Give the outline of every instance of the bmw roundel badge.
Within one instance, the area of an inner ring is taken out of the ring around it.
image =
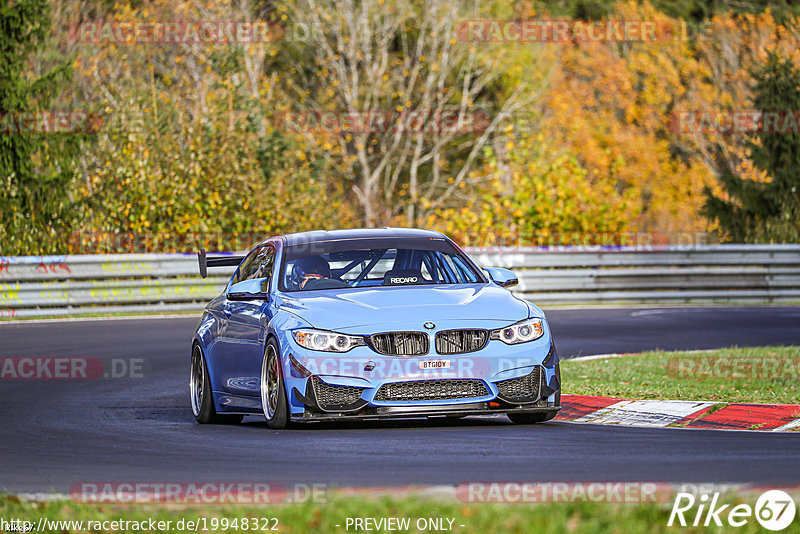
[[[427,329],[431,329],[435,328],[436,325],[432,322],[429,321],[429,322],[424,323],[424,327]]]

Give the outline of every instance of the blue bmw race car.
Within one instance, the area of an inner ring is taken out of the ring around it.
[[[512,271],[496,268],[481,269],[452,240],[435,231],[390,228],[305,232],[270,238],[254,247],[245,257],[199,255],[201,276],[206,277],[207,268],[239,265],[223,292],[208,304],[192,341],[190,391],[193,414],[199,423],[240,422],[245,414],[263,414],[271,428],[282,428],[297,422],[404,417],[461,417],[471,415],[506,414],[515,423],[539,423],[553,418],[560,407],[560,363],[543,310],[513,295],[507,288],[518,282]]]

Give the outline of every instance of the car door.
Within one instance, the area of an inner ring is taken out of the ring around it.
[[[226,297],[224,304],[224,314],[227,318],[225,327],[218,344],[219,381],[226,392],[236,395],[260,396],[260,377],[265,333],[272,314],[269,302],[265,299],[231,300]],[[232,283],[259,278],[270,278],[268,287],[272,287],[273,272],[275,265],[275,247],[271,244],[267,243],[258,246],[242,263]]]

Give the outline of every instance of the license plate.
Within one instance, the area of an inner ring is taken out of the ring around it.
[[[420,361],[419,366],[421,370],[434,369],[439,369],[450,368],[450,360],[429,360],[427,361]]]

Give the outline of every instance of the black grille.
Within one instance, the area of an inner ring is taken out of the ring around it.
[[[351,406],[359,400],[364,389],[359,387],[330,385],[325,383],[315,376],[311,378],[316,400],[321,409],[330,411]]]
[[[541,382],[543,374],[541,366],[535,366],[533,371],[527,375],[512,379],[502,381],[497,383],[500,397],[507,401],[514,402],[532,402],[540,399],[541,389]]]
[[[375,401],[416,401],[473,398],[485,396],[489,394],[485,385],[481,380],[469,379],[442,379],[438,380],[423,380],[383,384],[375,396]]]
[[[459,354],[477,351],[483,348],[486,344],[488,340],[488,331],[480,329],[465,329],[461,330],[451,330],[441,331],[436,334],[435,343],[437,353],[442,354]]]
[[[371,335],[368,339],[371,348],[381,354],[399,356],[411,356],[427,354],[429,349],[429,339],[426,333],[420,332],[389,332]]]

